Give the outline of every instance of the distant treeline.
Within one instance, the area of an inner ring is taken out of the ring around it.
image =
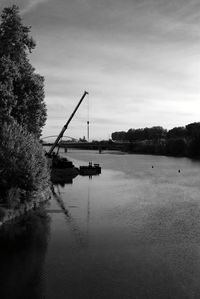
[[[175,127],[169,131],[160,126],[156,126],[149,128],[130,129],[126,132],[124,131],[116,132],[112,133],[112,140],[122,142],[128,142],[126,150],[131,152],[147,154],[157,154],[164,155],[181,156],[196,157],[200,157],[200,122],[197,122],[188,124],[184,127]]]

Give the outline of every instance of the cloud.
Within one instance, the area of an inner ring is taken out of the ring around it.
[[[45,130],[52,130],[58,132],[74,108],[85,89],[90,92],[90,101],[91,119],[96,137],[105,138],[108,132],[119,130],[127,130],[131,127],[139,127],[161,125],[168,128],[198,120],[200,89],[199,83],[200,79],[200,4],[199,0],[77,0],[12,0],[22,8],[25,22],[32,26],[32,34],[37,43],[37,47],[30,56],[31,61],[37,72],[45,76],[45,87],[49,118]],[[70,130],[82,136],[85,129],[86,101],[84,101],[73,120]],[[11,0],[0,0],[7,5]]]
[[[39,5],[48,1],[50,0],[29,0],[29,2],[21,11],[21,15],[24,15],[28,13],[34,9]]]

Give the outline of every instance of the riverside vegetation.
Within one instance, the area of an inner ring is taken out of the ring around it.
[[[130,129],[126,132],[124,131],[116,132],[112,133],[112,139],[116,141],[129,141],[126,147],[126,151],[135,153],[148,154],[166,155],[173,156],[184,156],[194,158],[200,158],[200,122],[195,122],[189,124],[184,127],[176,127],[168,131],[162,127],[158,126],[150,128]]]
[[[46,108],[44,100],[44,78],[35,72],[34,68],[29,61],[29,54],[35,47],[35,42],[29,35],[30,31],[30,27],[24,26],[17,6],[13,5],[12,7],[4,8],[1,14],[0,33],[0,141],[0,188],[1,192],[0,199],[0,222],[8,211],[18,210],[23,206],[25,210],[39,202],[46,197],[45,192],[48,194],[49,182],[49,172],[47,162],[41,145],[39,139],[41,132],[46,120]]]

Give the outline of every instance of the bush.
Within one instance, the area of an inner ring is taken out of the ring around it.
[[[9,196],[10,190],[20,189],[22,193],[26,193],[30,192],[35,191],[43,187],[48,183],[49,177],[49,173],[47,165],[47,161],[44,155],[42,147],[38,140],[24,129],[16,122],[12,121],[10,124],[4,123],[0,131],[0,138],[1,142],[0,147],[0,182],[1,194],[4,198]]]

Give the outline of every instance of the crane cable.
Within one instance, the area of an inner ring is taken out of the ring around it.
[[[90,117],[89,112],[89,107],[90,109],[89,105],[90,107],[89,98],[89,94],[88,94],[87,109],[87,140],[89,143],[89,136],[90,138],[89,133],[89,126],[90,122],[89,115]]]

